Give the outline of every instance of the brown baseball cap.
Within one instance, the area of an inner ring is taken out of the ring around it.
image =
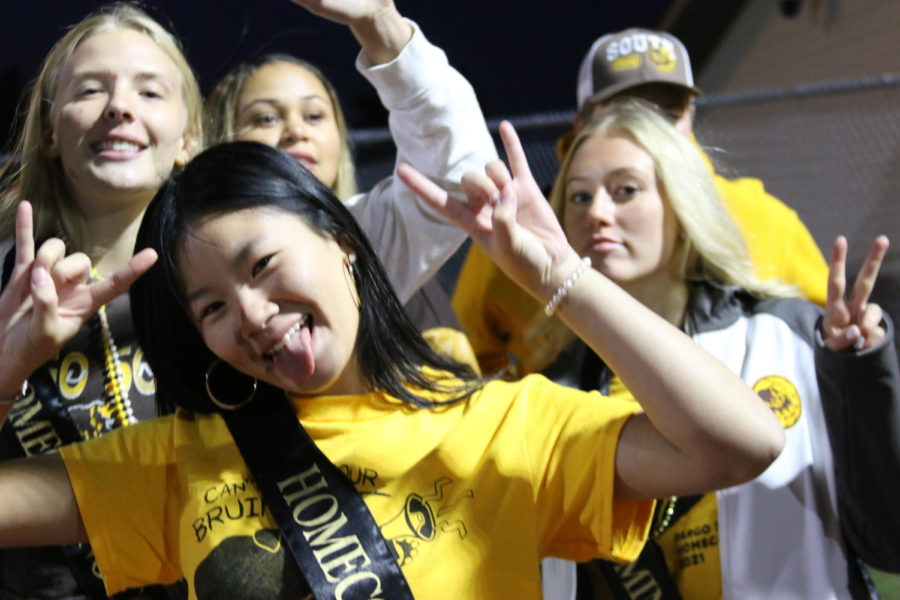
[[[579,110],[588,102],[601,102],[629,88],[646,83],[666,83],[685,88],[697,96],[702,92],[695,87],[688,52],[680,40],[668,33],[638,28],[630,28],[620,32],[604,35],[595,41],[583,60],[578,73],[577,98]]]

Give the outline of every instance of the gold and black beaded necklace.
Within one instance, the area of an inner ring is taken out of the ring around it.
[[[102,345],[104,365],[104,390],[112,410],[112,417],[116,419],[121,426],[137,423],[128,393],[117,347],[114,340],[109,323],[107,305],[100,305],[98,310],[91,318],[90,323]],[[91,272],[91,281],[97,281],[102,278],[94,267]]]

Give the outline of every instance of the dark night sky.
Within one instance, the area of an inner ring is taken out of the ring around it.
[[[481,2],[437,0],[397,0],[402,14],[416,20],[429,38],[447,52],[453,65],[472,81],[488,118],[551,110],[570,110],[574,104],[575,74],[582,55],[597,36],[629,26],[655,27],[671,2],[667,0],[594,0],[539,1],[485,0]],[[347,29],[312,15],[286,0],[257,0],[253,2],[193,0],[151,0],[144,4],[151,14],[170,26],[183,42],[188,57],[198,74],[204,93],[236,62],[255,54],[276,51],[292,53],[321,67],[337,88],[352,128],[384,126],[386,118],[374,93],[352,67],[358,47]],[[85,0],[15,0],[6,4],[0,26],[0,124],[4,141],[8,136],[12,114],[25,86],[33,78],[44,55],[69,24],[76,22],[101,3]]]

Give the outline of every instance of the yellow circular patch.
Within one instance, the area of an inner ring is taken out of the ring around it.
[[[785,428],[790,428],[798,421],[802,411],[801,401],[798,391],[792,382],[784,377],[774,375],[761,378],[754,384],[753,389],[774,413]]]

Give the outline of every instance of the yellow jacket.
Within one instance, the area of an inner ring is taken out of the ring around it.
[[[480,248],[472,246],[461,269],[452,301],[453,308],[472,345],[484,373],[490,374],[509,367],[511,374],[520,376],[540,370],[550,359],[526,345],[523,332],[541,307],[503,274]],[[757,274],[761,279],[776,280],[797,286],[806,298],[819,305],[825,305],[828,266],[810,233],[794,210],[766,192],[761,181],[753,178],[727,179],[716,174],[711,163],[704,154],[724,204],[746,239]]]

